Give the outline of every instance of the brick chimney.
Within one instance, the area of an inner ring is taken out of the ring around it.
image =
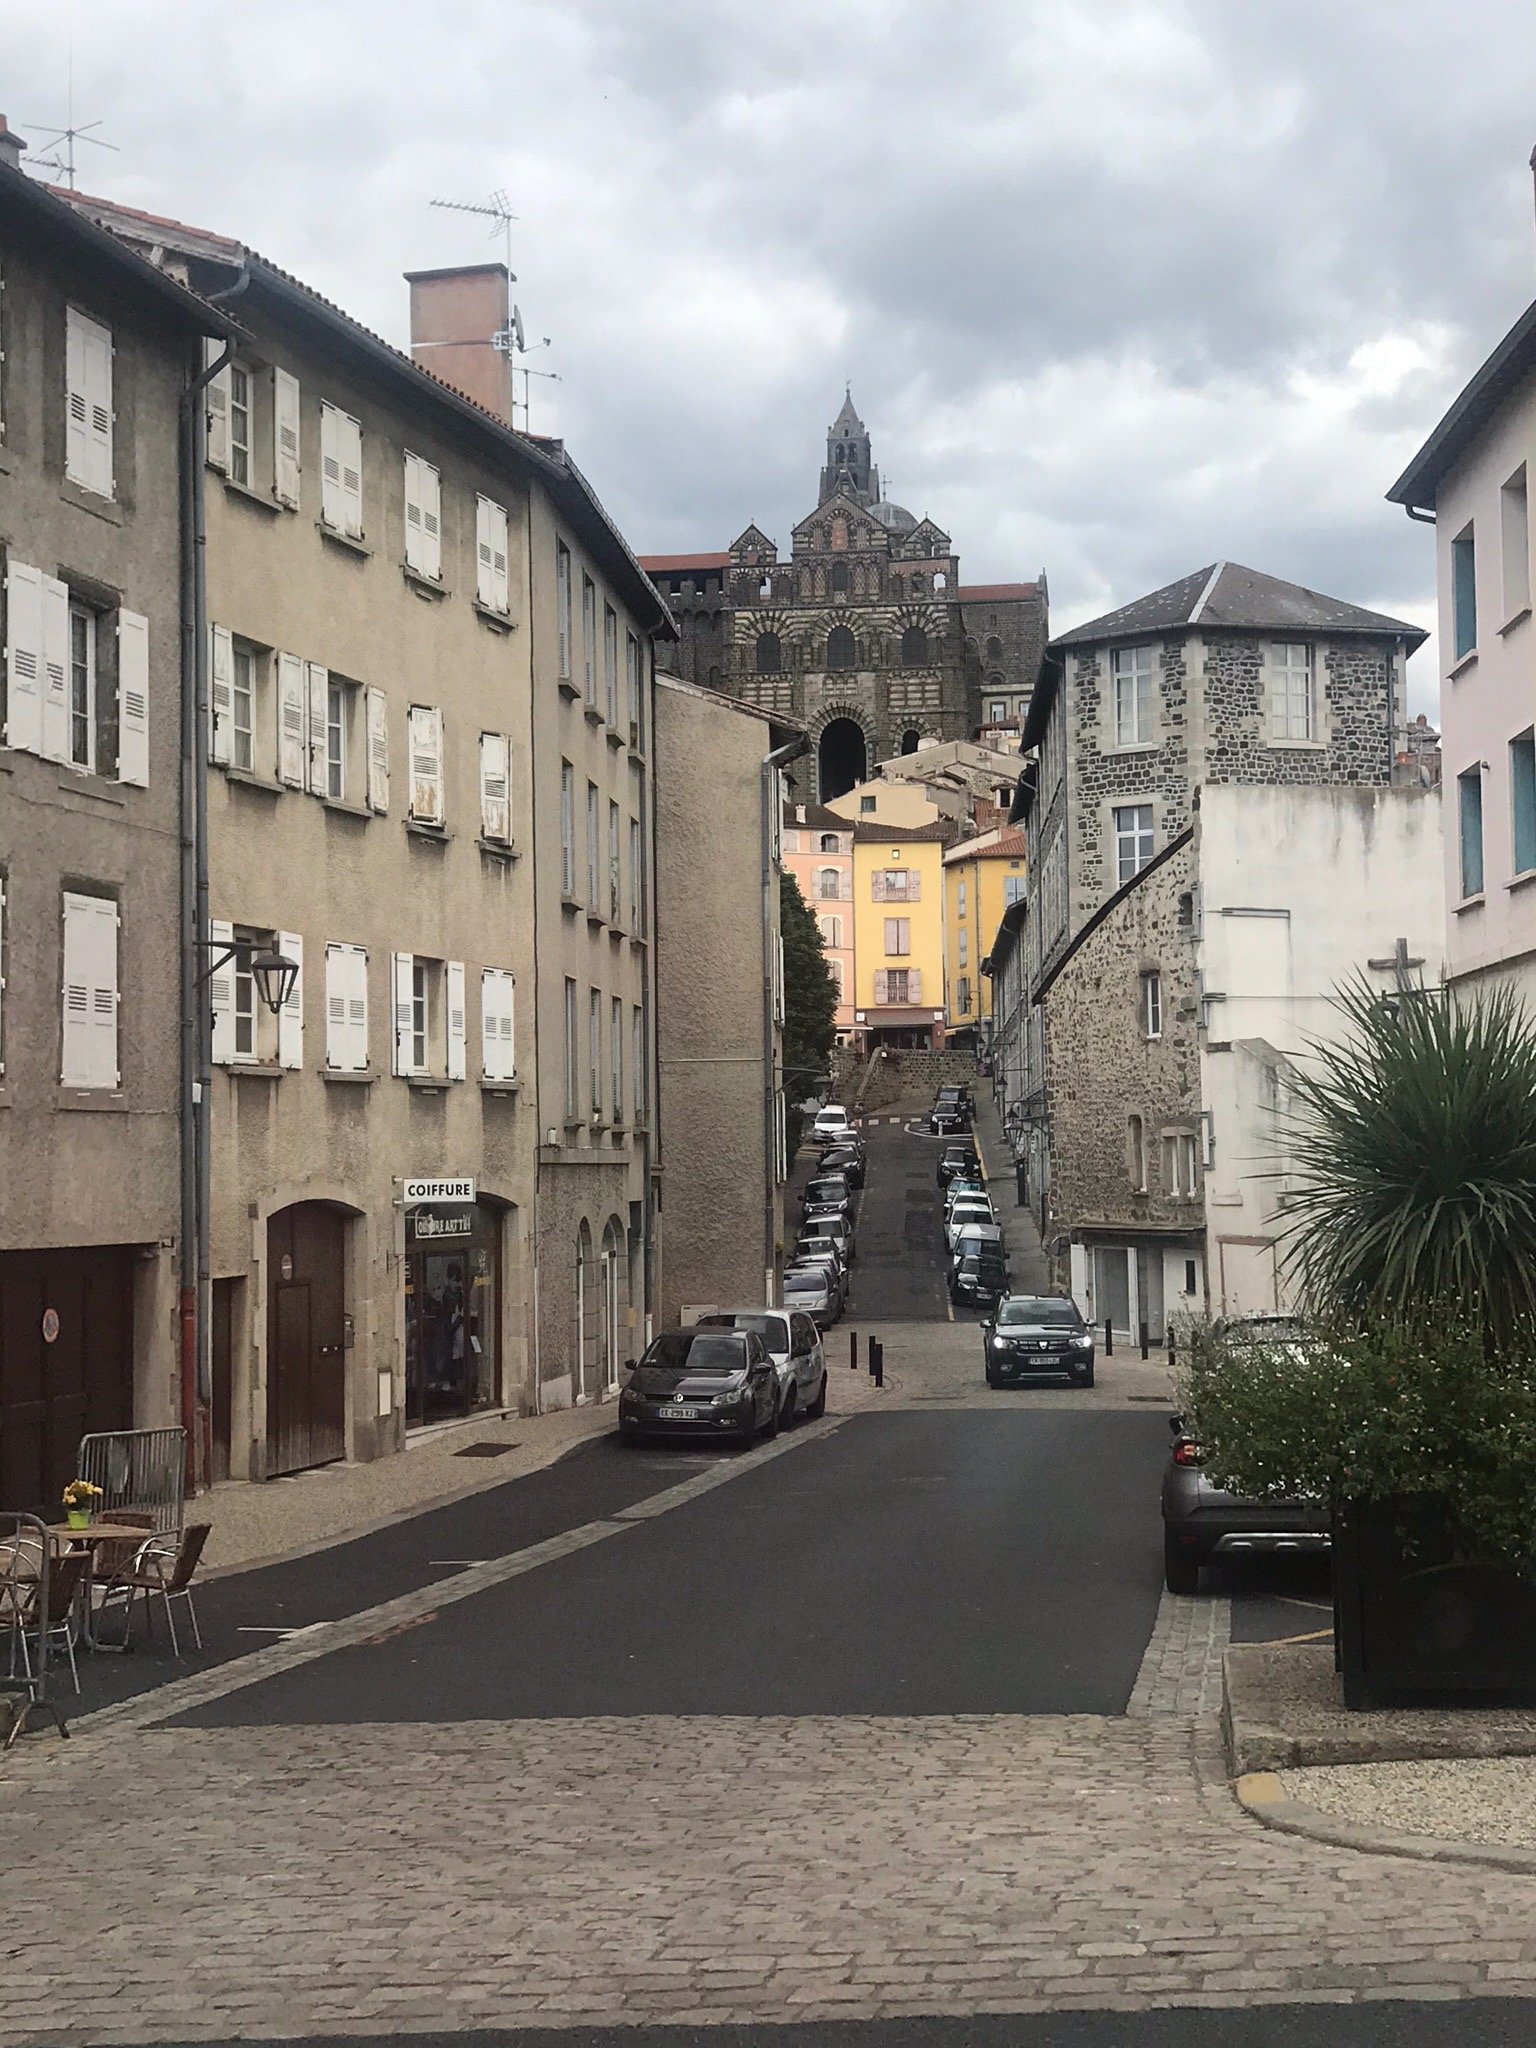
[[[21,165],[21,156],[28,146],[20,136],[10,129],[5,116],[0,113],[0,163],[20,171]]]
[[[504,264],[492,263],[405,273],[410,290],[411,353],[416,363],[507,424],[512,424],[510,359],[497,351],[492,338],[507,325],[509,274]]]

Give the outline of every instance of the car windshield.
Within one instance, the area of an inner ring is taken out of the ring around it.
[[[826,1276],[822,1273],[803,1270],[792,1270],[785,1273],[783,1285],[785,1293],[822,1293],[826,1291]]]
[[[746,1362],[746,1343],[740,1335],[692,1330],[665,1332],[655,1338],[641,1360],[642,1366],[685,1370],[698,1374],[735,1374],[742,1370]]]
[[[770,1351],[786,1352],[790,1349],[788,1326],[784,1318],[770,1313],[716,1312],[700,1318],[697,1327],[701,1329],[732,1330],[757,1334]]]
[[[1066,1328],[1079,1326],[1080,1318],[1074,1302],[1063,1298],[1040,1298],[1016,1297],[1004,1302],[999,1309],[997,1319],[999,1326],[1059,1327]]]

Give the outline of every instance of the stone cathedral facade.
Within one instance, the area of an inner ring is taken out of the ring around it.
[[[816,743],[815,795],[824,802],[864,779],[877,762],[933,742],[1019,732],[1048,634],[1045,574],[1032,583],[962,586],[951,537],[934,522],[884,498],[868,432],[848,395],[829,430],[816,507],[793,528],[788,560],[765,532],[751,524],[724,553],[641,558],[680,622],[679,666],[684,677],[805,725]]]

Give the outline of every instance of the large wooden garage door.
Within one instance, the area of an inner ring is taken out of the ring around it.
[[[77,1443],[86,1433],[130,1428],[133,1423],[133,1249],[116,1246],[0,1253],[0,1507],[44,1512],[50,1521],[61,1518],[61,1490],[76,1473]]]
[[[303,1203],[274,1214],[268,1224],[267,1472],[270,1477],[335,1460],[345,1456],[345,1214],[317,1203]]]

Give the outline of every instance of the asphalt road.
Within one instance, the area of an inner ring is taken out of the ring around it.
[[[1529,2048],[1533,2029],[1524,1999],[1435,2003],[1385,2001],[1343,2006],[1328,2004],[971,2016],[748,2026],[591,2028],[411,2033],[412,2048],[1466,2048]],[[399,2048],[400,2034],[307,2038],[306,2048]],[[196,2048],[240,2048],[231,2043],[198,2043]]]
[[[948,1311],[944,1264],[938,1226],[936,1170],[938,1141],[911,1137],[884,1119],[866,1130],[867,1180],[856,1207],[856,1255],[851,1274],[849,1318],[894,1321],[947,1320]],[[813,1161],[801,1159],[787,1194],[797,1221],[801,1195]]]

